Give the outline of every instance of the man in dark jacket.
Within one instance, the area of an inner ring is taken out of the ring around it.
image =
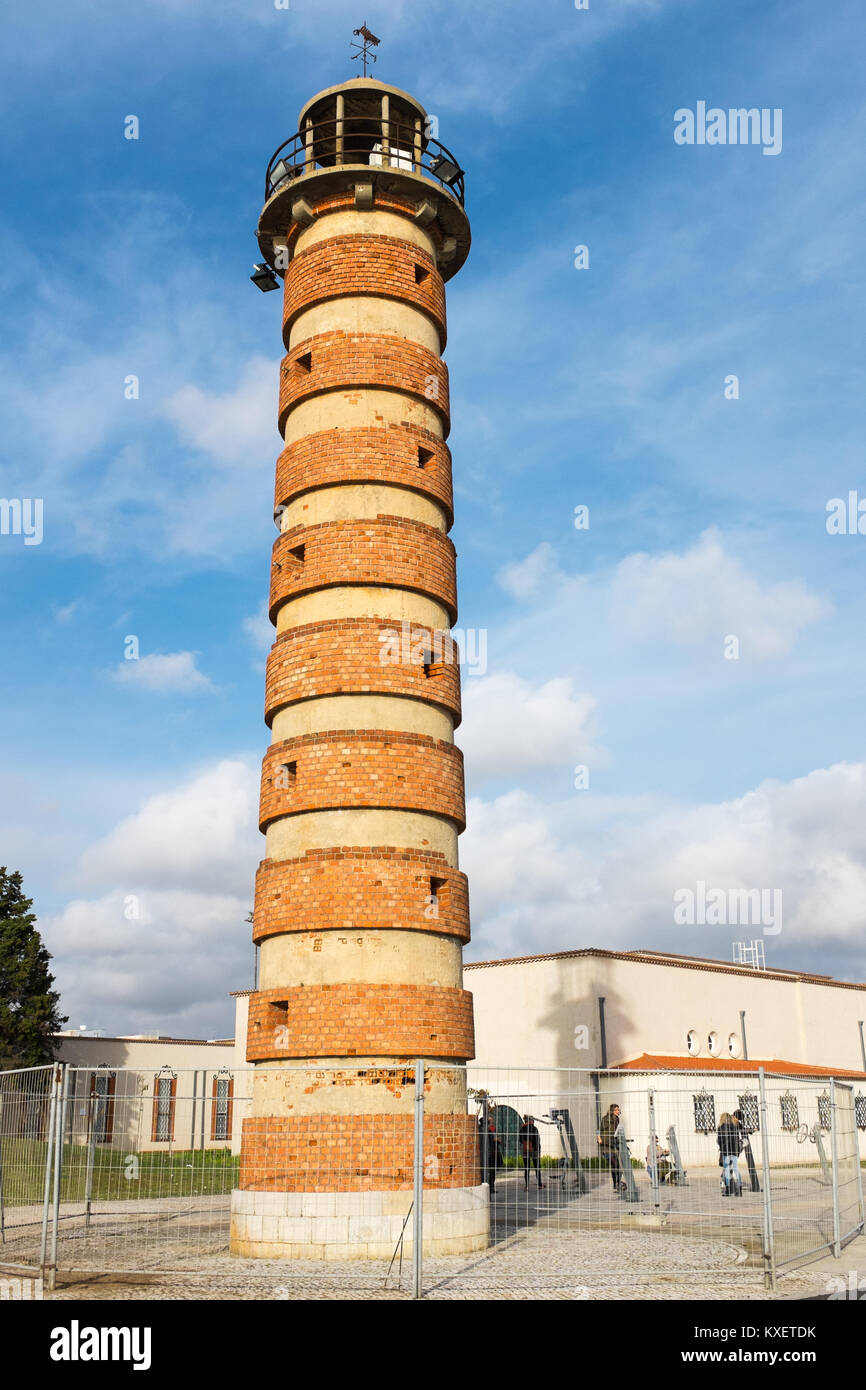
[[[608,1112],[602,1120],[598,1137],[601,1154],[608,1159],[614,1191],[618,1192],[625,1189],[617,1135],[620,1123],[620,1107],[615,1104],[611,1104]]]
[[[496,1129],[495,1116],[490,1112],[486,1128],[482,1116],[478,1117],[482,1181],[488,1183],[490,1196],[494,1197],[496,1174],[500,1158],[500,1149]]]
[[[518,1137],[523,1158],[525,1190],[528,1191],[530,1167],[534,1168],[539,1189],[544,1186],[541,1180],[540,1159],[540,1137],[539,1132],[532,1116],[528,1114],[523,1116],[523,1121],[520,1127]]]

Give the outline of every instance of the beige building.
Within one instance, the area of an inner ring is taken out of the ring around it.
[[[92,1126],[97,1143],[130,1152],[239,1148],[240,1121],[248,1093],[247,1069],[238,1070],[234,1040],[195,1040],[143,1035],[109,1037],[65,1031],[58,1035],[58,1060],[71,1066],[65,1115],[68,1142],[86,1143]]]
[[[583,1153],[594,1150],[599,1119],[613,1101],[623,1107],[636,1156],[643,1156],[650,1134],[649,1091],[654,1091],[654,1129],[661,1137],[674,1124],[685,1163],[716,1164],[716,1123],[720,1115],[744,1106],[757,1116],[759,1068],[767,1074],[767,1127],[776,1135],[773,1161],[802,1161],[815,1155],[807,1139],[829,1133],[828,1106],[834,1077],[849,1109],[862,1156],[866,1158],[866,1061],[863,1043],[866,987],[804,972],[758,969],[699,958],[647,951],[616,952],[593,948],[465,965],[466,982],[474,997],[477,1052],[470,1083],[516,1111],[567,1105]],[[557,1152],[558,1134],[552,1125],[541,1131],[545,1150]]]

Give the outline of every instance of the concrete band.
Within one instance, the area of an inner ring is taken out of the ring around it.
[[[414,490],[378,483],[353,484],[347,483],[307,492],[286,506],[280,517],[281,531],[293,530],[298,526],[320,525],[335,521],[375,520],[380,516],[394,516],[433,527],[443,533],[447,532],[447,516],[439,503]]]
[[[260,943],[258,987],[264,991],[283,987],[288,979],[294,986],[326,985],[338,980],[352,984],[412,984],[427,987],[462,989],[462,953],[459,937],[397,929],[387,931],[355,930],[283,933],[267,937]]]
[[[276,628],[279,636],[301,624],[338,618],[374,617],[401,625],[404,621],[437,630],[447,630],[451,624],[451,615],[444,605],[425,595],[406,589],[364,584],[356,585],[338,585],[301,594],[282,604],[276,613]]]
[[[359,728],[378,728],[401,732],[424,734],[432,738],[453,742],[453,716],[443,707],[403,696],[391,695],[346,694],[317,697],[282,707],[273,715],[272,742],[327,731],[347,731]]]
[[[429,252],[395,237],[365,233],[335,236],[296,254],[285,275],[283,333],[285,347],[290,348],[292,326],[299,315],[311,306],[346,296],[377,296],[395,300],[421,310],[437,328],[439,350],[444,351],[447,335],[444,285],[433,257]]]
[[[423,735],[374,729],[310,734],[272,744],[263,757],[259,827],[264,830],[273,820],[306,812],[343,808],[386,808],[413,811],[450,819],[461,831],[465,825],[465,809],[462,753],[455,745]]]
[[[287,816],[270,824],[266,832],[266,853],[269,858],[281,860],[299,857],[308,851],[341,847],[379,845],[441,854],[453,868],[458,866],[458,826],[451,820],[424,812],[378,808],[347,807]]]
[[[453,522],[453,504],[450,451],[442,439],[419,425],[400,422],[360,428],[331,428],[303,436],[284,449],[276,463],[275,511],[312,490],[350,483],[379,483],[406,488],[425,495],[445,509],[447,529]]]
[[[337,332],[318,334],[297,344],[281,363],[278,426],[284,432],[288,415],[301,402],[324,393],[344,393],[365,388],[383,388],[419,399],[436,411],[443,423],[443,431],[446,436],[450,425],[448,373],[445,363],[425,346],[391,334]]]
[[[283,602],[318,589],[349,585],[394,587],[416,591],[447,608],[450,628],[456,621],[456,552],[450,539],[434,527],[402,517],[381,516],[373,520],[335,521],[307,527],[300,526],[279,534],[273,545],[269,613],[272,622]]]
[[[449,865],[440,854],[385,848],[312,850],[301,858],[280,861],[264,860],[256,874],[253,938],[256,942],[278,933],[418,931],[452,935],[465,943],[470,937],[467,880],[463,873]]]
[[[257,1117],[306,1115],[335,1116],[400,1114],[408,1116],[414,1113],[414,1063],[411,1058],[395,1062],[393,1058],[367,1056],[361,1061],[341,1059],[315,1059],[302,1065],[262,1061],[255,1069],[249,1114]],[[424,1099],[425,1113],[463,1115],[467,1114],[466,1067],[462,1062],[428,1062],[425,1066]],[[455,951],[459,953],[458,943],[450,943]]]
[[[294,258],[321,243],[338,237],[354,235],[390,237],[424,251],[435,260],[437,241],[412,219],[415,209],[407,203],[401,205],[401,212],[385,210],[381,205],[368,211],[357,212],[352,200],[343,200],[340,205],[333,205],[329,199],[327,206],[320,202],[314,209],[314,220],[310,225],[296,230],[293,241]]]
[[[328,239],[336,233],[355,229],[348,219],[353,219],[356,226],[368,233],[385,228],[390,233],[432,249],[433,255],[438,255],[443,241],[436,222],[421,230],[416,221],[418,206],[417,201],[376,190],[375,206],[370,210],[360,213],[356,212],[354,193],[341,192],[318,198],[311,188],[305,195],[310,198],[314,220],[308,228],[294,221],[287,233],[287,250],[292,257],[310,246],[317,239]]]
[[[359,388],[341,392],[333,391],[307,398],[296,405],[288,416],[282,433],[287,447],[311,435],[332,430],[356,428],[385,428],[389,426],[417,428],[442,440],[445,432],[442,418],[427,399],[387,389]]]
[[[258,991],[250,995],[247,1052],[247,1061],[305,1059],[327,1056],[350,1057],[378,1056],[408,1058],[418,1056],[465,1061],[474,1057],[472,995],[461,989],[403,984],[349,982]]]
[[[298,626],[278,636],[267,659],[265,686],[265,722],[270,728],[276,711],[295,702],[333,694],[360,693],[406,696],[444,708],[458,724],[461,712],[459,650],[449,634],[419,625],[398,625],[375,618],[337,619]]]

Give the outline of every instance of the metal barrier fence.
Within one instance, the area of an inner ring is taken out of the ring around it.
[[[0,1074],[0,1267],[39,1274],[51,1290],[58,1273],[205,1273],[211,1278],[263,1277],[279,1284],[316,1278],[444,1296],[491,1287],[528,1291],[567,1287],[576,1298],[605,1285],[681,1281],[704,1286],[761,1279],[774,1288],[777,1276],[824,1252],[839,1253],[864,1223],[859,1100],[848,1083],[764,1075],[463,1067],[422,1061],[389,1067],[258,1067],[204,1073],[54,1066]]]

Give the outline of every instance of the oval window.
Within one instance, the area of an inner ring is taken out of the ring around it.
[[[698,1055],[700,1051],[700,1045],[699,1036],[696,1030],[692,1029],[687,1032],[687,1047],[690,1055]]]

